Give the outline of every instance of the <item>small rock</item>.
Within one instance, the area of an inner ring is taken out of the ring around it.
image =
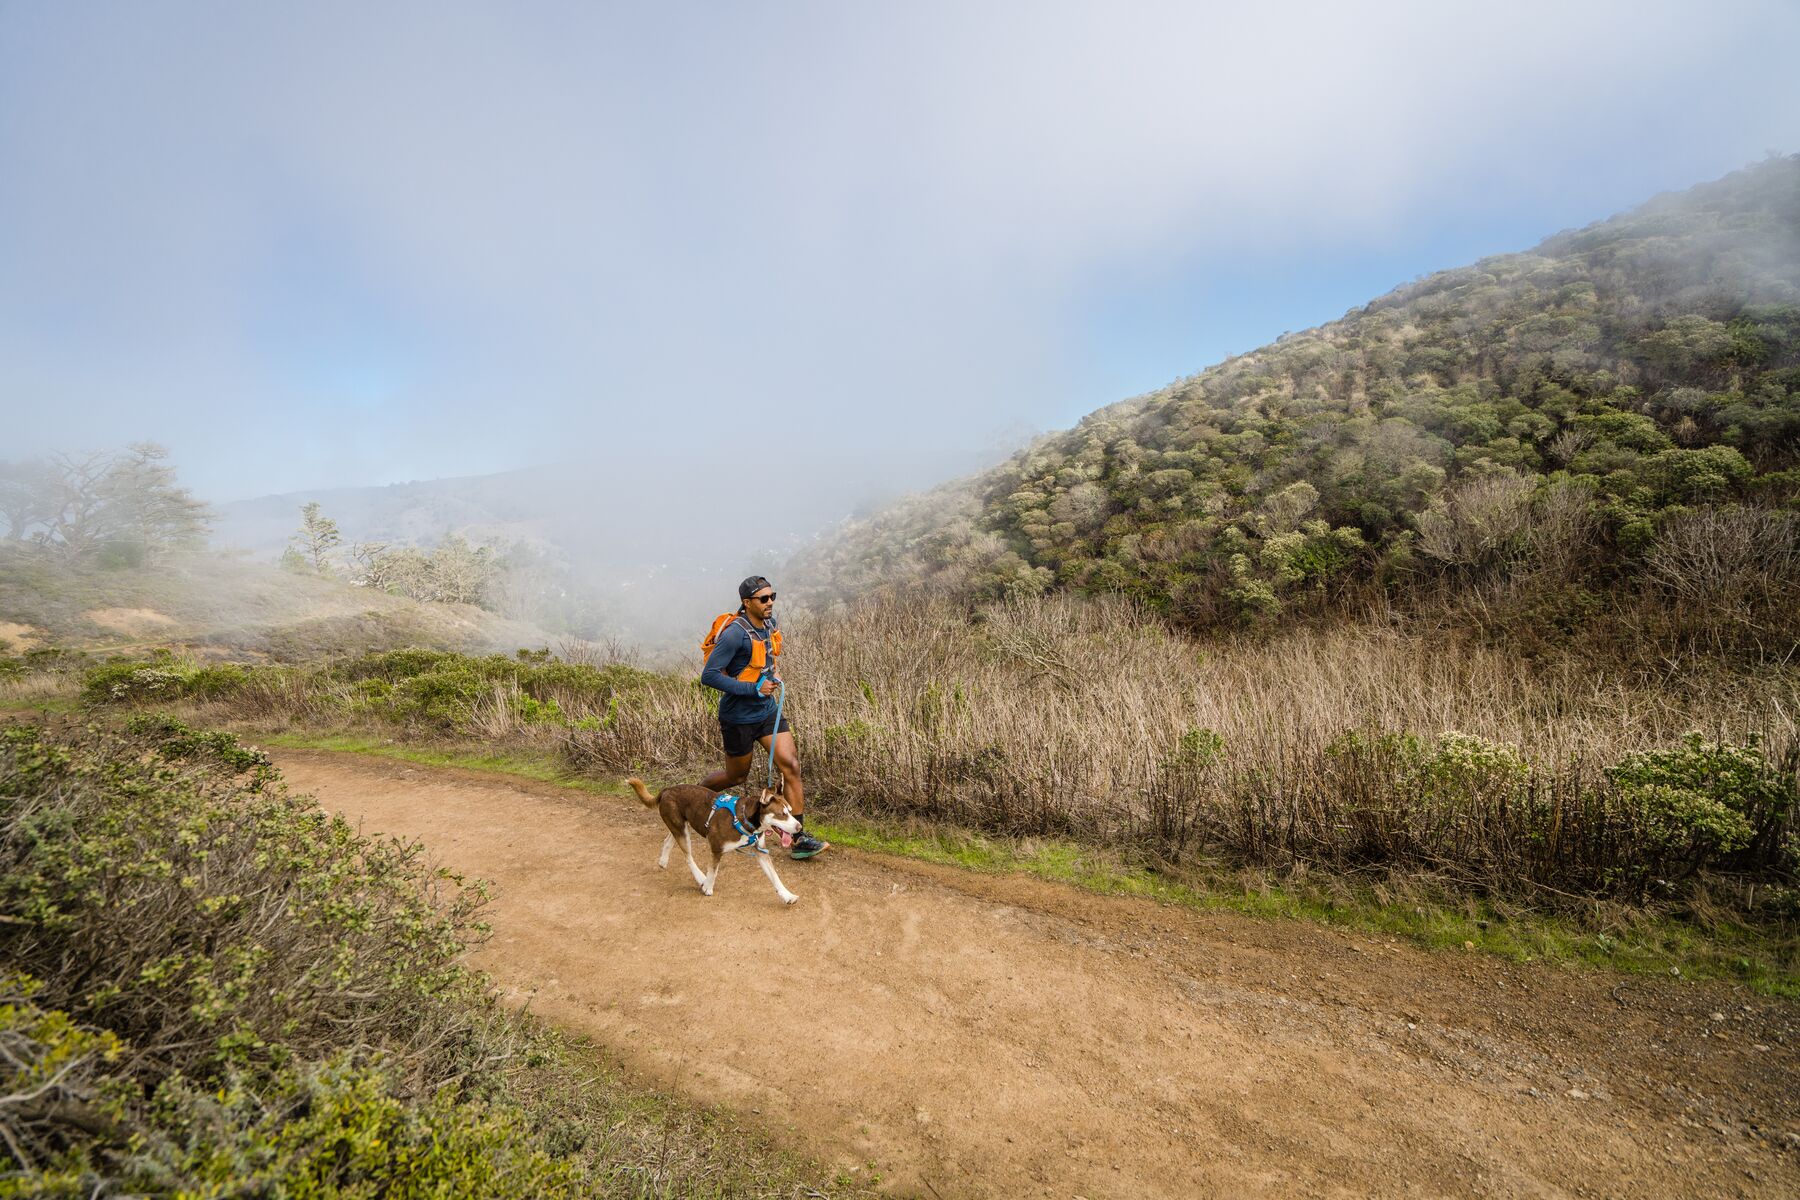
[[[1475,943],[1471,940],[1465,940],[1463,944],[1465,950],[1475,950]]]
[[[1669,973],[1673,976],[1679,977],[1681,974],[1681,969],[1677,966],[1673,966],[1669,969]]]
[[[1754,1043],[1754,1049],[1760,1052],[1767,1052],[1771,1050],[1771,1046],[1761,1043]]]
[[[1710,1014],[1710,1019],[1716,1022],[1721,1022],[1725,1020],[1725,1013],[1716,1011]]]
[[[1569,1098],[1577,1100],[1586,1100],[1590,1098],[1589,1093],[1578,1088],[1571,1088],[1565,1093]]]

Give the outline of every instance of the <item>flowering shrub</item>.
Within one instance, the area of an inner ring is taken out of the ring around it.
[[[1646,844],[1646,853],[1668,873],[1688,874],[1710,860],[1729,857],[1761,845],[1778,856],[1787,817],[1793,808],[1796,792],[1794,777],[1770,765],[1754,738],[1747,743],[1709,742],[1692,732],[1675,748],[1628,756],[1605,772],[1618,789],[1625,816]]]

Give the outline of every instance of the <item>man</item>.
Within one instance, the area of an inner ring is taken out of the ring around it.
[[[714,791],[734,790],[747,779],[757,742],[769,752],[783,779],[784,795],[796,819],[803,819],[804,789],[790,724],[783,710],[777,723],[781,636],[773,613],[777,592],[765,577],[753,576],[739,583],[740,606],[736,617],[717,631],[716,639],[703,667],[702,683],[721,692],[718,714],[726,763],[700,782]],[[802,831],[795,838],[790,855],[796,859],[810,858],[829,848],[829,844]]]

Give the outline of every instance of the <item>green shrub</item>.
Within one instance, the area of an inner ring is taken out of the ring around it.
[[[211,700],[223,697],[244,686],[250,677],[243,667],[233,664],[222,664],[198,669],[187,676],[185,683],[186,694],[196,699]]]
[[[151,701],[170,702],[185,699],[215,700],[228,695],[244,686],[251,677],[245,669],[234,664],[203,666],[175,658],[164,651],[149,661],[118,660],[91,667],[84,672],[82,698],[90,704],[131,704]]]
[[[391,1047],[430,1076],[484,1055],[470,1020],[481,1010],[479,985],[456,958],[484,930],[474,918],[484,894],[424,870],[421,847],[362,839],[346,822],[279,788],[263,755],[164,719],[147,718],[128,739],[96,732],[51,741],[29,726],[0,731],[0,905],[13,919],[0,927],[0,954],[55,986],[78,980],[79,994],[51,995],[54,1003],[143,1045],[160,1047],[166,1065],[192,1075],[325,1054],[345,1042]]]
[[[99,1107],[108,1069],[119,1062],[129,1048],[109,1032],[84,1028],[64,1011],[41,1008],[34,999],[42,984],[29,976],[10,972],[0,977],[0,1090],[7,1098],[0,1105],[0,1132],[16,1168],[25,1167],[24,1175],[0,1174],[0,1196],[89,1196],[93,1189],[83,1187],[84,1125],[90,1131],[104,1129],[113,1122]]]
[[[533,1148],[517,1114],[468,1102],[499,1085],[498,1065],[517,1051],[520,1036],[459,956],[485,930],[473,919],[484,893],[422,866],[420,847],[371,840],[280,787],[265,754],[163,716],[139,716],[122,736],[92,730],[52,737],[30,726],[0,730],[0,955],[40,982],[12,982],[0,1005],[9,1092],[56,1071],[71,1103],[93,1106],[93,1118],[57,1133],[20,1127],[41,1153],[24,1194],[91,1195],[103,1179],[121,1190],[211,1195],[225,1184],[268,1195],[419,1195],[572,1194],[574,1175]],[[104,1073],[121,1061],[127,1071],[110,1089]]]
[[[331,675],[351,683],[367,679],[380,679],[390,683],[436,670],[444,664],[467,657],[450,652],[419,648],[404,649],[364,655],[333,665]]]
[[[163,662],[116,661],[95,666],[84,672],[82,698],[92,704],[129,703],[150,700],[178,700],[184,693],[185,676],[179,671]]]
[[[1691,733],[1675,748],[1627,756],[1605,773],[1617,787],[1634,830],[1646,843],[1647,857],[1666,873],[1687,875],[1712,861],[1748,854],[1754,865],[1774,865],[1782,853],[1782,843],[1797,794],[1794,774],[1768,762],[1755,738],[1744,744],[1706,741],[1700,733]]]
[[[519,1113],[511,1108],[456,1102],[446,1091],[417,1104],[403,1101],[385,1072],[354,1064],[345,1054],[316,1065],[281,1071],[266,1081],[233,1073],[220,1087],[200,1087],[177,1075],[162,1084],[147,1107],[140,1147],[124,1158],[121,1183],[159,1193],[295,1196],[377,1196],[399,1200],[481,1200],[496,1196],[573,1197],[590,1194],[580,1170],[539,1150]]]
[[[844,723],[828,726],[821,730],[821,737],[827,746],[850,745],[864,741],[872,736],[875,731],[869,724],[856,717]]]
[[[402,720],[415,720],[453,729],[467,722],[478,699],[489,691],[492,683],[465,663],[456,663],[431,671],[402,678],[394,686],[388,700],[389,714]]]

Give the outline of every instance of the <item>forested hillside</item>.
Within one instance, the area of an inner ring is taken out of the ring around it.
[[[1392,597],[1443,582],[1531,578],[1573,611],[1622,586],[1669,601],[1721,600],[1762,612],[1791,599],[1800,558],[1800,157],[1777,158],[1536,246],[1415,281],[1331,323],[1224,362],[1160,391],[1094,412],[1074,429],[1044,438],[996,470],[913,500],[849,531],[806,565],[840,594],[922,585],[963,596],[992,597],[1068,589],[1131,594],[1195,627],[1262,622],[1377,587]]]

